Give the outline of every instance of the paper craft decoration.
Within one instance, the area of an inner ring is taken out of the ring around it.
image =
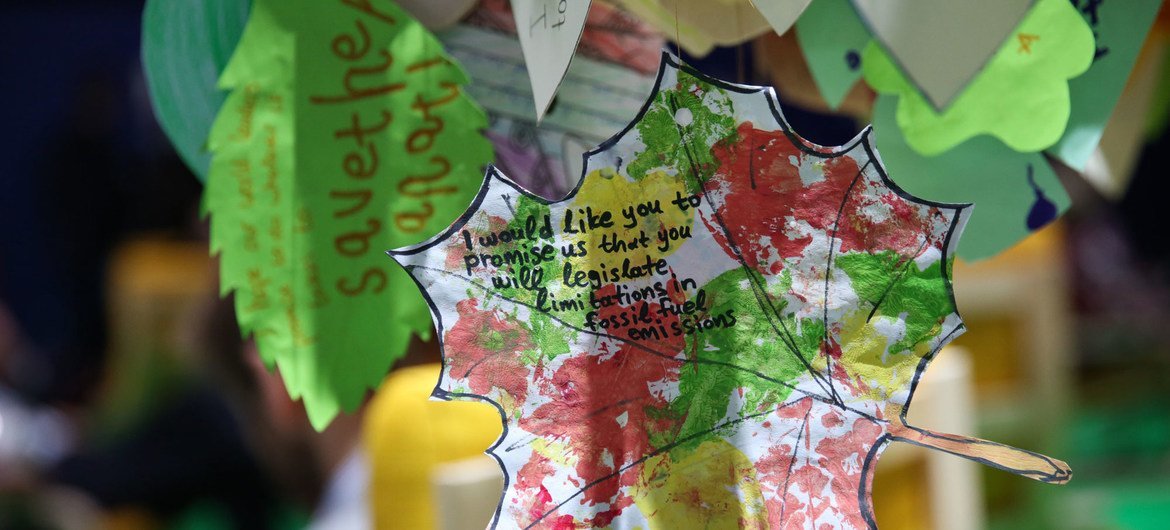
[[[618,64],[652,77],[657,72],[660,52],[665,41],[662,35],[651,26],[632,14],[619,8],[602,2],[591,3],[578,46],[578,55],[610,63]],[[509,0],[481,0],[476,9],[466,18],[465,25],[514,36],[518,33]],[[501,50],[492,49],[481,50],[482,53],[497,53]]]
[[[593,4],[574,60],[560,88],[555,111],[547,115],[538,128],[535,122],[532,96],[524,90],[528,85],[528,75],[506,0],[491,0],[483,3],[465,24],[439,35],[447,51],[465,67],[472,80],[466,91],[489,113],[490,128],[485,132],[495,148],[497,168],[518,177],[518,181],[529,190],[544,197],[560,197],[577,183],[582,167],[581,153],[603,141],[616,130],[620,130],[641,107],[655,80],[663,39],[632,16],[600,3]],[[648,63],[651,71],[642,73]]]
[[[1158,0],[1139,0],[1124,2],[1104,2],[1097,0],[1075,0],[1074,4],[1092,29],[1095,37],[1095,52],[1092,65],[1086,73],[1070,81],[1071,113],[1064,135],[1057,144],[1050,149],[1052,153],[1072,168],[1083,171],[1100,138],[1135,64],[1139,53],[1162,2]]]
[[[493,168],[469,208],[450,228],[425,243],[389,252],[414,278],[428,299],[446,360],[435,398],[487,401],[499,409],[506,431],[489,451],[504,469],[507,487],[491,526],[509,528],[781,528],[870,528],[869,483],[876,460],[889,441],[903,441],[950,452],[1046,482],[1061,483],[1070,477],[1064,462],[984,441],[905,426],[904,415],[918,378],[938,350],[963,329],[948,283],[952,252],[967,215],[968,207],[921,201],[891,183],[870,144],[869,129],[840,149],[811,145],[788,129],[772,90],[713,81],[665,56],[654,93],[626,130],[587,154],[585,177],[566,199],[551,203],[528,193]]]
[[[810,4],[811,0],[751,0],[773,29],[778,34],[784,34],[792,27]]]
[[[873,43],[864,51],[862,61],[865,80],[879,93],[899,96],[897,122],[909,145],[923,155],[937,155],[979,134],[992,134],[1013,149],[1023,152],[1039,151],[1057,143],[1064,131],[1070,112],[1068,80],[1084,72],[1090,66],[1095,50],[1091,30],[1068,0],[1038,0],[1034,8],[986,66],[945,111],[938,112],[899,70],[892,59]],[[963,3],[981,8],[987,2]]]
[[[935,111],[945,110],[1001,47],[1036,0],[986,0],[975,2],[959,0],[851,0],[873,35],[894,58]]]
[[[875,130],[874,141],[885,165],[903,188],[915,195],[945,201],[974,203],[974,209],[958,248],[958,255],[967,260],[978,260],[995,256],[1057,218],[1069,208],[1070,200],[1064,188],[1042,153],[1018,153],[991,136],[974,137],[937,156],[922,156],[909,146],[897,127],[895,115],[896,99],[891,96],[879,96],[875,102],[873,120]]]
[[[738,45],[770,30],[769,22],[750,0],[616,0],[621,6],[657,28],[665,35],[674,40],[688,53],[697,56],[705,56],[716,46],[727,46]],[[767,0],[786,4],[800,3],[806,0]]]
[[[212,156],[207,149],[207,139],[216,115],[227,96],[216,87],[219,74],[226,65],[243,31],[250,5],[249,0],[148,0],[144,8],[142,32],[142,64],[152,108],[163,130],[184,162],[200,180],[205,180]]]
[[[455,25],[471,11],[476,7],[480,0],[398,0],[397,4],[408,12],[415,19],[429,29],[434,30],[446,29]]]
[[[810,71],[823,98],[831,109],[839,107],[851,89],[861,77],[861,55],[872,38],[848,0],[817,0],[804,13],[796,23],[796,35],[807,62]]]
[[[515,18],[517,31],[528,69],[536,108],[536,117],[538,124],[551,103],[572,59],[585,24],[591,0],[512,0],[512,7]]]
[[[429,336],[428,310],[406,274],[386,266],[382,250],[419,241],[448,225],[475,195],[483,166],[492,159],[491,147],[479,131],[487,125],[485,116],[459,89],[468,79],[429,32],[392,3],[343,0],[256,0],[241,42],[224,73],[221,86],[231,92],[212,130],[210,142],[214,155],[204,201],[211,218],[211,250],[220,256],[222,291],[233,291],[241,330],[254,336],[266,364],[278,368],[292,397],[302,399],[313,425],[320,430],[341,410],[352,410],[384,377],[392,362],[401,356],[412,335]]]

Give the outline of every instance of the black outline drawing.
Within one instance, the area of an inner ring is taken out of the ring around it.
[[[794,146],[807,155],[826,159],[843,156],[861,147],[867,160],[859,170],[853,184],[868,170],[875,171],[882,183],[898,196],[911,203],[948,211],[952,217],[943,239],[940,271],[953,312],[944,317],[942,321],[952,323],[951,328],[944,327],[933,341],[937,343],[918,363],[911,379],[906,400],[897,419],[878,419],[869,413],[847,406],[836,392],[830,375],[823,380],[798,351],[793,351],[825,393],[821,395],[801,389],[741,366],[696,357],[694,361],[719,364],[740,369],[762,379],[785,386],[804,395],[786,402],[782,407],[808,397],[833,405],[850,414],[856,414],[884,425],[885,432],[876,441],[864,458],[858,496],[861,515],[871,528],[877,528],[867,490],[876,461],[887,442],[896,441],[925,445],[919,441],[891,434],[889,426],[896,423],[926,438],[972,443],[970,439],[940,434],[905,426],[905,417],[922,375],[930,362],[946,344],[965,329],[957,308],[949,265],[958,237],[972,210],[971,204],[950,204],[925,200],[912,196],[892,181],[874,150],[870,136],[873,128],[869,125],[844,145],[830,148],[815,145],[796,134],[781,113],[777,97],[772,88],[736,84],[710,78],[683,64],[669,52],[664,51],[653,88],[642,107],[625,128],[585,154],[581,177],[576,185],[559,200],[549,200],[529,192],[493,167],[489,167],[474,199],[465,212],[446,230],[419,244],[386,252],[395,259],[420,253],[449,240],[478,212],[494,182],[498,182],[542,204],[551,205],[568,201],[576,196],[590,170],[590,160],[618,144],[643,118],[659,98],[664,76],[669,69],[684,72],[718,88],[744,95],[762,95],[767,102],[772,115],[784,134]],[[504,475],[504,490],[488,528],[497,528],[510,485],[510,474],[497,450],[509,436],[508,419],[502,406],[485,395],[448,392],[440,388],[441,377],[432,393],[434,398],[446,400],[465,398],[484,401],[493,405],[501,416],[503,431],[500,437],[486,452],[498,462]],[[490,296],[504,297],[487,286],[453,272],[399,262],[408,271],[428,303],[436,328],[436,335],[445,361],[446,357],[443,343],[444,329],[441,312],[414,272],[418,269],[447,274],[468,282],[470,287],[484,290]],[[1048,482],[1062,482],[1068,480],[1055,461],[1031,452],[1015,450],[1045,459],[1058,472],[1052,473],[1013,469],[976,457],[932,447],[995,467]],[[656,351],[649,346],[604,333],[592,332],[573,326],[551,314],[545,313],[563,326],[598,337],[624,342],[653,355],[674,359],[674,353]],[[721,225],[730,247],[739,255],[737,245],[716,212],[712,217]],[[606,477],[582,487],[573,495],[557,504],[558,508],[596,483],[613,477]],[[664,447],[616,471],[615,475],[670,447]],[[707,434],[737,422],[724,422],[708,431],[694,433],[691,437]],[[688,142],[684,134],[682,143],[687,157],[692,159]],[[772,322],[777,338],[783,342],[785,333]],[[1009,447],[976,439],[974,443]],[[829,253],[829,269],[832,269],[833,252]],[[842,210],[849,196],[847,191],[842,201]],[[524,302],[509,299],[512,303],[529,306]],[[709,199],[703,203],[715,211]],[[828,334],[827,309],[824,316]],[[877,307],[883,300],[871,301]],[[747,265],[739,254],[740,265]],[[539,523],[539,518],[529,526]],[[753,284],[753,292],[759,287]],[[677,168],[682,172],[688,168]]]

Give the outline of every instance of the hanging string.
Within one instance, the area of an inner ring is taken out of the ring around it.
[[[682,37],[679,36],[678,23],[678,0],[675,0],[674,5],[674,55],[679,58],[677,60],[682,61]]]
[[[742,41],[737,47],[736,51],[737,69],[737,82],[741,84],[746,83],[745,64],[745,52],[744,47],[748,44]],[[736,35],[742,35],[741,12],[740,6],[735,8]]]

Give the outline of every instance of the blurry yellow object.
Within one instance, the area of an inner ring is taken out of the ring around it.
[[[363,441],[371,465],[370,499],[375,529],[436,529],[435,511],[431,485],[432,474],[439,465],[480,455],[497,440],[502,430],[500,416],[495,408],[485,403],[429,401],[429,397],[439,377],[440,369],[438,363],[398,369],[386,379],[367,409],[363,431]]]

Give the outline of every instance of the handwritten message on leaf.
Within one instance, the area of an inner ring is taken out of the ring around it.
[[[988,134],[996,137],[1013,149],[1023,152],[1039,151],[1052,145],[1060,139],[1068,122],[1070,107],[1068,80],[1086,71],[1094,55],[1093,32],[1068,0],[1038,0],[1032,9],[982,70],[944,111],[937,111],[880,47],[873,43],[863,52],[862,61],[865,80],[879,93],[899,96],[897,122],[908,144],[916,151],[927,156],[939,154],[974,136]],[[945,62],[938,67],[946,70],[950,66]]]
[[[211,145],[214,155],[204,204],[212,219],[212,251],[220,255],[222,289],[234,292],[241,328],[255,337],[263,360],[279,369],[291,396],[302,399],[315,427],[322,428],[342,409],[353,410],[403,352],[412,334],[429,335],[428,310],[406,273],[386,266],[382,250],[421,240],[448,225],[469,203],[480,183],[481,168],[492,159],[490,146],[478,131],[487,125],[483,114],[460,90],[467,79],[429,32],[392,3],[361,0],[315,1],[257,0],[238,49],[223,76],[222,86],[232,91],[212,130]]]
[[[907,441],[965,456],[1050,483],[1068,480],[1067,465],[1045,457],[980,440],[932,433],[903,424],[914,383],[938,349],[963,330],[948,285],[953,248],[966,218],[966,207],[916,200],[889,182],[866,133],[839,149],[805,143],[785,125],[771,90],[727,84],[704,77],[666,57],[651,100],[629,128],[588,155],[584,180],[564,200],[548,203],[491,169],[471,208],[447,230],[424,243],[389,253],[413,276],[428,298],[444,350],[445,364],[435,396],[444,399],[481,399],[498,407],[506,432],[489,452],[501,462],[509,485],[492,525],[509,528],[872,527],[868,488],[874,463],[889,440]]]

